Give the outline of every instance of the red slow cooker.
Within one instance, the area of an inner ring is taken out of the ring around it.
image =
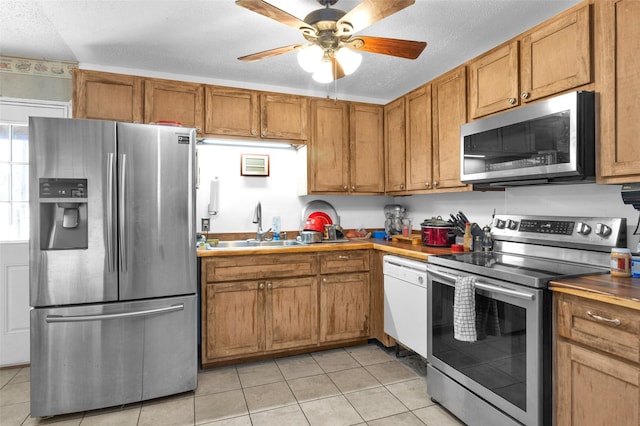
[[[443,220],[439,215],[437,218],[426,219],[421,225],[422,243],[427,246],[450,247],[455,241],[454,225],[448,221]]]

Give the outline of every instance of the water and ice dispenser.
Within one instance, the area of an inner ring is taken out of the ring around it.
[[[40,250],[46,250],[86,249],[88,245],[87,202],[87,179],[39,178],[40,234]]]

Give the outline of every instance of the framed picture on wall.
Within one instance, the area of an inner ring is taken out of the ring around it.
[[[241,176],[269,176],[269,155],[265,154],[241,154]]]

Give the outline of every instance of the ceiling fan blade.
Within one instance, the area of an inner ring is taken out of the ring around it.
[[[389,55],[409,59],[416,59],[423,51],[427,44],[426,42],[415,41],[376,37],[362,36],[357,36],[352,41],[357,42],[352,45],[347,47],[352,47],[355,49],[368,52]],[[362,46],[358,47],[357,40],[362,40],[363,44]]]
[[[268,50],[244,56],[238,58],[238,60],[246,62],[251,62],[275,56],[287,53],[295,50],[306,45],[302,44],[294,44],[278,48]]]
[[[376,22],[401,10],[415,3],[415,0],[396,0],[392,1],[386,0],[364,0],[351,10],[339,20],[336,26],[338,36],[353,34],[371,25]]]
[[[342,78],[346,75],[342,67],[336,58],[332,56],[331,58],[332,68],[333,79],[336,80]]]
[[[238,0],[234,3],[237,5],[272,19],[307,34],[315,34],[316,30],[300,19],[262,0]]]

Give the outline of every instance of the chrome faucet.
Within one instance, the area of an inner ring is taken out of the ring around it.
[[[262,241],[266,239],[265,236],[267,233],[271,231],[271,228],[265,231],[262,230],[262,213],[261,204],[262,203],[258,202],[255,208],[252,224],[253,223],[258,225],[256,235],[256,241]]]

